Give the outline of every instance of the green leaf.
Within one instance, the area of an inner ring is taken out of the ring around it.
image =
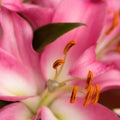
[[[30,0],[23,0],[24,3],[28,2]]]
[[[34,32],[33,43],[33,47],[36,51],[40,52],[45,46],[54,41],[59,37],[65,33],[77,27],[85,25],[86,24],[78,23],[51,23],[53,24],[48,24],[44,26],[39,28]]]

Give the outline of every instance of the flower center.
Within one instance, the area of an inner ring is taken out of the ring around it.
[[[82,95],[85,98],[84,101],[83,105],[85,106],[89,104],[90,104],[90,100],[92,104],[97,103],[98,99],[99,99],[100,89],[99,85],[96,84],[94,87],[92,84],[93,79],[93,75],[92,71],[89,71],[88,74],[86,82],[86,86],[85,87],[73,85],[74,84],[69,84],[67,83],[75,82],[77,80],[82,80],[79,78],[74,78],[66,80],[62,80],[62,82],[57,79],[60,75],[63,69],[63,67],[65,63],[68,51],[76,44],[76,41],[74,40],[70,41],[65,47],[63,52],[64,54],[64,58],[62,59],[58,59],[53,63],[53,67],[55,70],[55,72],[54,79],[49,79],[47,82],[47,88],[49,93],[52,93],[50,94],[55,96],[52,96],[54,100],[57,94],[58,95],[62,94],[62,95],[67,92],[71,94],[70,101],[70,103],[75,103],[76,97],[78,97],[78,92],[81,98]]]

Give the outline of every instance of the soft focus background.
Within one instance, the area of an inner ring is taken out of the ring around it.
[[[120,108],[120,89],[116,89],[112,90],[109,90],[102,93],[101,93],[99,101],[100,103],[111,109],[118,108]]]

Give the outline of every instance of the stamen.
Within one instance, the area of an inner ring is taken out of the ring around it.
[[[71,41],[65,46],[64,51],[64,55],[68,54],[67,53],[70,49],[70,48],[76,44],[76,42],[77,41],[73,40]]]
[[[87,106],[90,102],[93,92],[93,89],[92,84],[89,88],[89,89],[84,101],[83,106]]]
[[[86,106],[89,104],[90,104],[91,99],[92,101],[92,103],[95,104],[98,102],[100,93],[100,88],[98,84],[97,83],[93,89],[93,86],[92,85],[90,86],[84,101],[83,105]]]
[[[63,64],[64,64],[64,60],[63,59],[60,59],[56,60],[53,64],[53,68],[55,69],[59,66]]]
[[[74,103],[75,101],[78,90],[78,87],[76,86],[74,86],[72,92],[70,100],[70,103]]]
[[[89,71],[88,74],[87,78],[86,87],[85,87],[88,91],[85,97],[85,99],[83,105],[83,106],[87,106],[89,103],[90,105],[91,99],[93,104],[94,104],[98,102],[100,92],[100,88],[98,84],[96,84],[94,88],[92,85],[93,78],[93,74],[92,71]]]
[[[100,88],[98,84],[97,83],[94,89],[95,89],[94,99],[93,97],[92,103],[95,104],[98,102],[100,93]]]
[[[118,11],[114,11],[114,17],[113,22],[111,27],[107,30],[106,35],[110,34],[113,29],[119,24],[119,12]]]
[[[116,48],[115,50],[116,52],[120,52],[120,43],[119,43]]]
[[[89,71],[88,74],[87,78],[86,87],[84,88],[88,89],[92,84],[93,79],[93,75],[92,71]]]
[[[120,12],[116,11],[114,13],[114,18],[113,25],[116,27],[119,23],[119,13]]]

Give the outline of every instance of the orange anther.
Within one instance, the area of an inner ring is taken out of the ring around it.
[[[94,94],[93,98],[94,97],[92,101],[93,104],[96,104],[98,102],[100,93],[100,88],[98,84],[96,84],[94,90],[95,90]]]
[[[56,60],[53,64],[53,68],[55,69],[60,65],[64,64],[64,60],[63,59],[60,59]]]
[[[75,101],[78,90],[78,86],[74,86],[72,92],[70,100],[70,103],[74,103]]]
[[[114,12],[114,16],[113,25],[116,27],[119,23],[119,12],[117,11]]]
[[[116,49],[116,52],[120,52],[120,47],[119,45]]]
[[[76,44],[76,42],[77,41],[73,40],[71,41],[65,46],[64,51],[65,56],[67,53],[70,49],[70,48]]]
[[[110,34],[113,29],[119,24],[119,12],[118,11],[114,11],[114,17],[112,25],[106,32],[106,35]]]
[[[99,85],[97,83],[94,88],[92,85],[93,77],[93,73],[90,71],[89,70],[87,78],[86,87],[85,87],[88,91],[85,97],[85,99],[83,105],[84,106],[88,106],[86,105],[90,104],[91,100],[93,104],[97,103],[98,99],[99,99],[100,89]]]
[[[115,50],[116,52],[120,52],[120,43],[119,43],[116,48]]]
[[[89,87],[90,85],[91,87],[93,79],[93,75],[92,71],[89,71],[88,74],[87,78],[86,87],[84,88],[88,89]]]
[[[89,88],[89,89],[85,98],[83,105],[86,106],[89,104],[93,93],[94,88],[93,90],[92,84]]]

